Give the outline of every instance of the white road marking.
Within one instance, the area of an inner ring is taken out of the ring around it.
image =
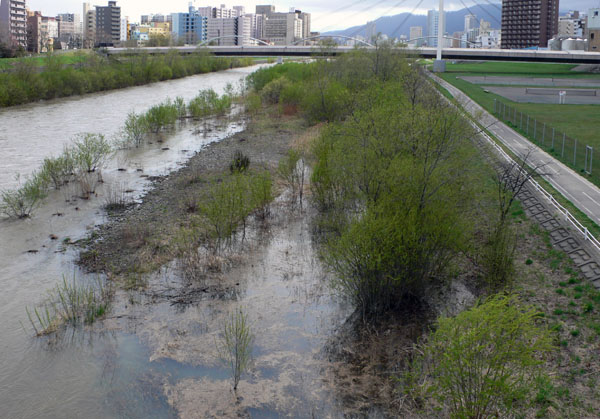
[[[582,191],[582,193],[597,205],[600,206],[600,205],[596,200],[586,193],[587,192]]]

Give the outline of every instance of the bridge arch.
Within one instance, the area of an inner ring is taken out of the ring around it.
[[[465,42],[468,44],[477,46],[479,44],[475,42],[469,41],[464,41],[460,38],[458,38],[447,36],[442,37],[446,39],[456,40],[461,42]],[[406,41],[402,41],[403,43],[407,43],[419,40],[424,39],[434,38],[437,39],[437,36],[426,36],[424,37],[420,37],[411,39]]]
[[[340,35],[315,35],[317,36],[313,36],[305,38],[300,39],[294,42],[292,45],[295,45],[301,42],[302,42],[314,39],[325,38],[341,38],[351,40],[353,40],[357,42],[360,42],[370,47],[375,47],[372,44],[360,39],[348,36]]]
[[[270,46],[267,42],[251,37],[246,37],[238,35],[224,35],[226,36],[215,37],[201,42],[196,45],[201,46],[208,46],[211,42],[223,39],[229,39],[233,38],[236,39],[240,38],[247,39],[254,41],[262,45],[269,46]]]

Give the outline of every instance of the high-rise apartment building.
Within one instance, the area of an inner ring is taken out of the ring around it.
[[[502,34],[501,45],[502,49],[518,49],[540,47],[547,47],[550,39],[558,33],[559,0],[503,0],[502,5],[502,25],[501,30]]]
[[[26,48],[27,46],[27,17],[26,13],[25,0],[0,0],[0,41],[8,45]]]
[[[113,46],[119,43],[121,38],[120,34],[121,30],[121,8],[118,6],[116,1],[109,1],[107,6],[96,6],[96,44],[99,46]]]

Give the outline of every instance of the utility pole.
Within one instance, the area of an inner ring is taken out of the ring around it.
[[[444,36],[444,0],[439,0],[438,25],[438,36],[437,49],[436,60],[434,61],[433,72],[445,72],[445,63],[442,59],[442,52]]]

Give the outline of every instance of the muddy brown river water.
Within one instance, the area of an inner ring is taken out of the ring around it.
[[[306,220],[280,209],[269,234],[255,238],[254,245],[244,249],[244,262],[226,273],[224,280],[239,285],[235,293],[186,305],[140,292],[118,292],[109,318],[91,328],[63,333],[51,339],[33,337],[24,307],[35,305],[64,275],[82,280],[95,280],[75,267],[76,251],[62,241],[79,239],[108,218],[102,208],[109,184],[132,190],[132,199],[139,199],[149,186],[147,176],[163,175],[185,163],[189,157],[206,145],[243,129],[243,120],[207,121],[198,136],[198,126],[185,125],[167,136],[163,144],[152,144],[141,149],[117,153],[103,172],[104,182],[96,199],[65,202],[74,191],[54,191],[32,218],[20,221],[0,220],[0,417],[12,418],[227,417],[238,415],[256,417],[340,417],[342,408],[323,380],[323,348],[330,336],[348,315],[348,309],[330,297],[326,276],[315,254]],[[42,103],[0,111],[0,189],[15,186],[14,174],[26,175],[39,167],[44,157],[58,154],[76,133],[97,132],[112,138],[130,111],[140,112],[169,97],[183,96],[187,101],[207,86],[221,92],[227,83],[235,84],[258,67],[250,67],[116,91]],[[237,400],[232,392],[227,370],[219,363],[214,344],[229,311],[241,308],[248,313],[256,334],[251,372],[242,380]],[[153,289],[171,290],[183,286],[171,265],[149,279]]]

